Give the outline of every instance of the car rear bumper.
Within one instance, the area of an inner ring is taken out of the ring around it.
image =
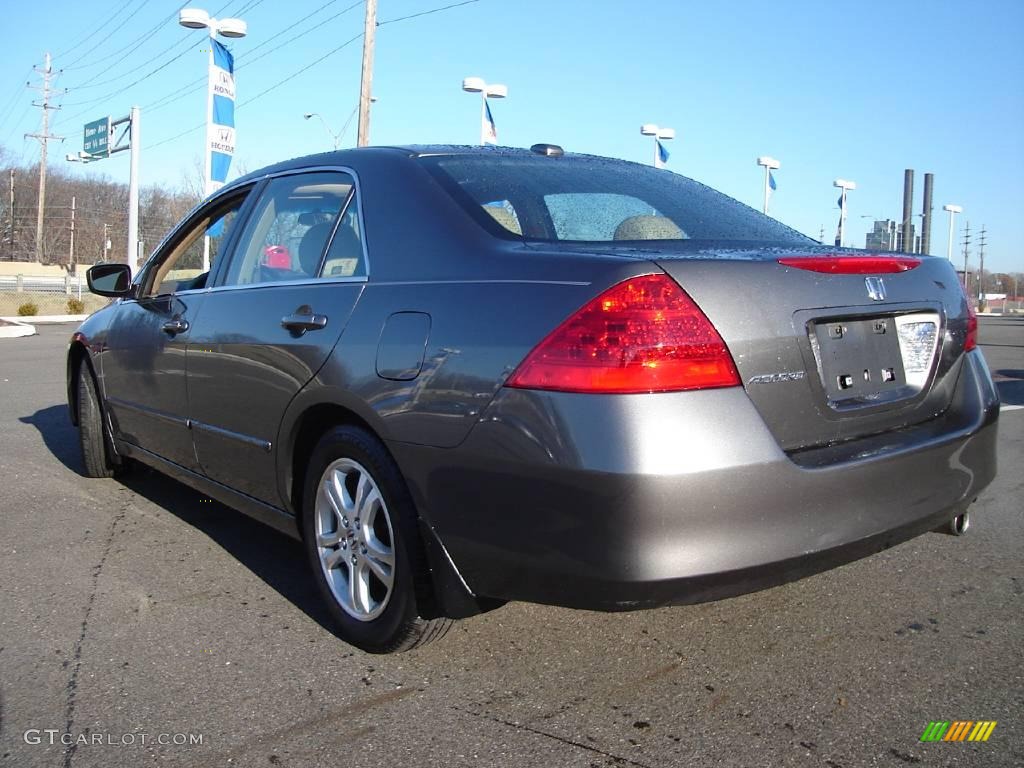
[[[860,558],[937,527],[966,508],[995,475],[998,397],[980,353],[967,354],[952,404],[943,415],[915,427],[792,457],[781,451],[742,389],[610,397],[503,389],[459,448],[446,450],[392,443],[416,501],[469,588],[475,595],[602,610],[624,610],[710,600],[764,588]]]

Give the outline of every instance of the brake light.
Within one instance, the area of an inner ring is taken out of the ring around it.
[[[968,312],[967,331],[964,350],[966,352],[970,351],[976,348],[977,344],[978,326],[978,321],[975,309],[968,298],[967,302]]]
[[[887,274],[909,271],[920,265],[921,259],[912,257],[898,256],[851,256],[826,255],[816,256],[785,257],[777,260],[782,265],[815,272],[834,274]]]
[[[510,387],[585,393],[649,393],[735,386],[740,384],[739,376],[727,347],[713,325],[687,294],[666,273],[629,279],[612,287],[585,305],[560,325],[535,347],[505,383]]]

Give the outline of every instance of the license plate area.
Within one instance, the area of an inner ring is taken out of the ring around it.
[[[889,402],[913,396],[920,388],[908,385],[896,319],[893,315],[868,317],[821,319],[813,321],[808,329],[822,384],[830,407],[842,410]]]

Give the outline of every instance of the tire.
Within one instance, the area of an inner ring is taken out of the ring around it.
[[[431,587],[425,551],[419,535],[417,513],[399,469],[377,437],[355,426],[338,426],[326,433],[316,446],[307,469],[304,488],[302,518],[303,541],[314,577],[341,639],[369,653],[390,653],[412,650],[442,637],[454,622],[450,618],[422,619],[417,608],[417,591],[422,594]]]
[[[85,476],[93,478],[109,478],[115,474],[115,466],[110,457],[109,443],[97,394],[95,380],[84,360],[78,373],[77,394],[79,441],[82,454]]]

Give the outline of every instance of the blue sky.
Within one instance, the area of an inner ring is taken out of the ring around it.
[[[650,162],[652,146],[638,131],[643,121],[676,128],[668,169],[703,181],[759,209],[763,177],[754,159],[767,153],[781,160],[771,214],[810,236],[834,237],[838,213],[832,179],[843,176],[859,185],[849,196],[848,243],[862,247],[871,218],[901,218],[903,168],[917,169],[914,212],[920,212],[924,172],[936,174],[933,253],[945,254],[947,225],[944,202],[965,206],[956,226],[988,227],[987,269],[1024,272],[1024,219],[1019,180],[1024,174],[1024,1],[1013,0],[828,3],[791,0],[639,3],[616,0],[481,0],[438,13],[382,26],[378,29],[371,142],[383,144],[437,142],[474,143],[479,137],[479,100],[460,91],[462,77],[474,75],[509,86],[509,99],[492,104],[501,143],[524,147],[540,141],[562,144],[566,149]],[[205,36],[159,20],[172,15],[181,3],[150,0],[14,3],[4,10],[9,37],[0,51],[0,143],[16,158],[38,157],[38,144],[21,136],[38,128],[40,116],[23,84],[46,50],[56,53],[57,87],[68,88],[54,128],[68,139],[51,152],[52,163],[81,148],[82,124],[96,117],[125,114],[133,103],[143,106],[142,182],[178,184],[199,163],[203,130],[166,141],[204,119],[205,97],[202,86],[161,103],[160,99],[206,75]],[[337,0],[288,32],[281,32],[328,0],[204,0],[195,4],[223,17],[244,11],[250,35],[229,44],[237,57],[237,152],[233,172],[332,146],[324,126],[301,115],[316,110],[338,131],[352,112],[358,98],[361,40],[355,41],[261,98],[246,102],[362,32],[362,5]],[[457,0],[378,0],[380,22],[446,5]],[[127,180],[127,157],[120,155],[75,171]],[[65,54],[102,23],[110,15],[102,32]],[[122,51],[158,26],[135,52]],[[343,143],[355,143],[354,119]],[[124,88],[161,66],[143,82]]]

